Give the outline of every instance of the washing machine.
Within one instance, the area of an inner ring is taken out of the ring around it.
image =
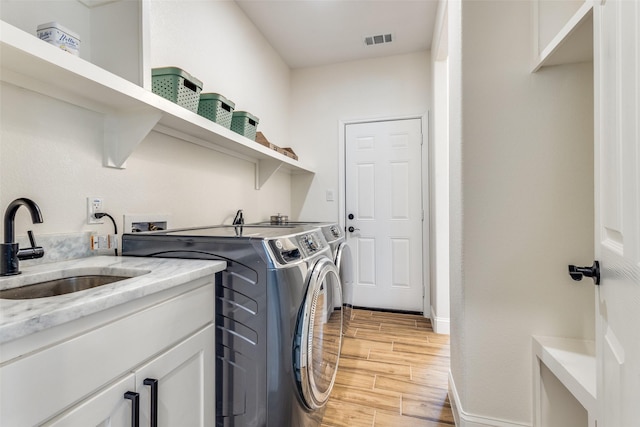
[[[345,333],[349,330],[350,322],[352,318],[353,298],[353,284],[354,280],[353,263],[352,255],[343,230],[338,223],[333,222],[277,221],[266,221],[252,224],[258,226],[281,228],[284,227],[300,227],[310,229],[320,229],[325,239],[330,246],[334,263],[338,270],[341,281],[342,289],[343,331]],[[338,301],[339,296],[334,299],[334,304]],[[331,306],[328,310],[332,310]]]
[[[213,226],[154,232],[127,234],[122,237],[123,255],[226,260],[228,265],[216,287],[216,426],[221,427],[316,427],[320,425],[326,404],[335,381],[342,339],[342,310],[330,310],[327,301],[342,293],[339,273],[333,261],[331,250],[320,229],[307,227]]]

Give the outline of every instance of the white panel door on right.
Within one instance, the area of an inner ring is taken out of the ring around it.
[[[640,427],[640,145],[640,5],[638,1],[608,0],[594,5],[595,53],[594,57],[596,90],[596,166],[595,170],[596,198],[596,257],[601,262],[602,278],[598,287],[596,307],[597,319],[596,337],[597,353],[597,370],[598,427]]]
[[[347,240],[353,252],[354,267],[353,306],[379,308],[423,312],[422,247],[422,235],[423,213],[421,190],[421,171],[422,127],[420,118],[377,122],[350,124],[346,126],[345,155],[346,214]]]

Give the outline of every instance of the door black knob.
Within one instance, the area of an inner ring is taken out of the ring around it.
[[[593,278],[595,285],[600,285],[600,267],[598,261],[594,261],[594,264],[590,267],[578,267],[574,265],[568,265],[569,274],[573,280],[578,281],[582,280],[583,276]]]
[[[349,214],[348,217],[349,220],[353,220],[354,218],[354,214]]]
[[[350,226],[349,228],[348,226],[348,231],[352,233],[356,231],[357,231],[361,230],[352,226]]]

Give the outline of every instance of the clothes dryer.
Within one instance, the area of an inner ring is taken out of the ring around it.
[[[339,224],[335,222],[294,221],[284,222],[278,222],[267,221],[251,224],[255,226],[259,226],[280,228],[285,227],[300,227],[308,229],[320,229],[324,237],[331,249],[333,259],[339,273],[342,287],[343,332],[346,333],[349,329],[352,317],[353,299],[353,285],[354,281],[353,262],[352,254],[349,245],[347,244],[345,234]],[[337,301],[334,297],[334,302]]]
[[[329,246],[320,230],[305,227],[216,226],[123,235],[123,255],[226,260],[228,265],[216,287],[216,421],[218,427],[316,427],[320,425],[326,404],[335,381],[342,339],[342,310],[328,310],[327,298],[342,294],[340,280]]]

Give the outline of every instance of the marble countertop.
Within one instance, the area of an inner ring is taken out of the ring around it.
[[[15,276],[0,278],[0,290],[65,277],[92,274],[105,274],[130,276],[136,276],[125,280],[73,293],[43,298],[20,300],[0,299],[0,344],[110,308],[139,298],[219,272],[226,268],[226,263],[220,261],[134,257],[94,256],[74,260],[64,261],[21,268],[22,274]]]

